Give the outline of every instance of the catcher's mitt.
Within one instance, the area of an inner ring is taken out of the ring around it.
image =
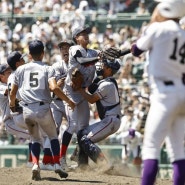
[[[120,49],[114,47],[110,47],[110,48],[104,50],[100,52],[100,56],[102,59],[106,59],[113,60],[116,58],[120,58],[118,57],[122,56],[121,51]]]
[[[142,164],[142,160],[141,157],[135,157],[133,160],[133,165],[134,165],[138,166]]]
[[[72,73],[71,76],[71,78],[72,84],[71,84],[74,91],[76,91],[80,89],[81,88],[84,81],[82,73],[80,72],[78,68],[75,68]]]

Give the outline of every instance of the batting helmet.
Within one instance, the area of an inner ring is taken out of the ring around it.
[[[103,61],[101,62],[105,63],[103,64],[111,68],[113,73],[113,74],[117,73],[120,68],[120,64],[118,60],[116,58],[115,60],[103,59]]]
[[[180,18],[184,16],[185,14],[185,0],[156,0],[154,1],[160,2],[157,6],[157,8],[159,12],[163,17],[170,18]]]

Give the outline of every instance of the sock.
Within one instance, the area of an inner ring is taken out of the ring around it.
[[[65,131],[63,135],[61,148],[60,151],[60,159],[61,157],[66,155],[67,149],[72,137],[72,134],[71,134],[66,131]]]
[[[173,162],[173,170],[174,172],[173,177],[174,185],[185,185],[185,159],[181,160],[180,160]]]
[[[56,163],[60,164],[59,160],[60,148],[59,140],[58,139],[54,139],[52,140],[51,141],[51,147],[53,158],[53,162]]]
[[[28,162],[32,162],[32,156],[31,151],[32,143],[28,143],[29,150],[28,153],[29,151],[28,156]]]
[[[145,185],[154,185],[158,170],[158,160],[156,159],[146,159],[148,160],[144,160],[143,163],[144,164],[142,178],[142,183],[140,184]]]
[[[41,151],[40,146],[41,148],[40,143],[34,142],[36,143],[33,143],[31,148],[32,154],[32,162],[35,164],[39,165],[40,149]]]
[[[50,149],[51,148],[44,148],[43,152],[44,154],[42,162],[45,164],[53,164],[53,158],[52,153]]]

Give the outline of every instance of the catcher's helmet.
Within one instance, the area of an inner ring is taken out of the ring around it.
[[[113,74],[117,73],[117,72],[120,68],[120,64],[118,60],[116,58],[115,60],[103,59],[103,61],[101,62],[105,63],[103,64],[111,68],[113,73]]]
[[[184,16],[185,14],[185,0],[156,0],[154,1],[160,2],[157,6],[157,8],[159,12],[163,17],[170,18],[180,18]]]

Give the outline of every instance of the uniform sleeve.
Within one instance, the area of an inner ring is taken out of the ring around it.
[[[48,75],[48,81],[53,78],[56,79],[55,72],[55,71],[52,67],[46,66]]]
[[[6,89],[7,91],[7,86],[6,85],[2,85],[1,83],[0,88],[0,97],[4,97],[5,95]]]
[[[14,84],[18,86],[19,86],[19,70],[18,68],[15,72],[14,78],[13,76],[12,79],[11,86]]]
[[[106,82],[102,82],[104,83],[101,83],[96,91],[96,92],[100,98],[100,99],[105,98],[106,98],[106,97],[109,92],[111,88],[115,88],[114,84]]]
[[[139,48],[139,49],[144,51],[151,50],[152,48],[153,43],[155,40],[155,36],[157,28],[158,30],[159,24],[160,23],[154,23],[152,24],[144,30],[141,36],[137,41],[136,44],[137,48]]]

